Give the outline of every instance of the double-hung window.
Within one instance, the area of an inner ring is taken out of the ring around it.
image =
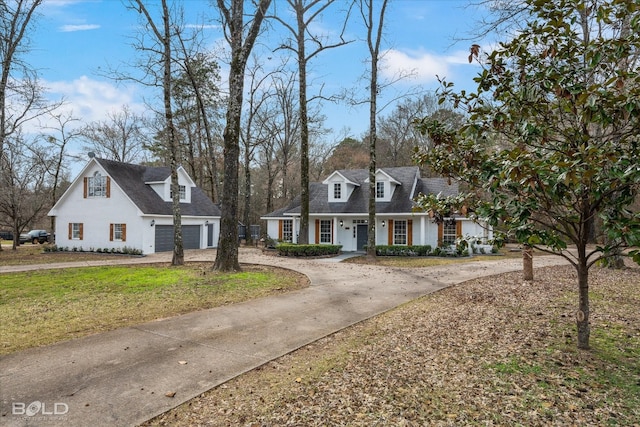
[[[282,240],[285,242],[292,242],[293,240],[293,220],[282,220]]]
[[[69,239],[72,240],[82,240],[83,238],[83,224],[81,223],[69,223]]]
[[[379,199],[383,199],[385,196],[384,186],[384,182],[376,182],[376,198]]]
[[[321,220],[320,223],[320,243],[324,243],[331,244],[332,242],[332,221],[330,220]]]
[[[407,245],[407,220],[397,220],[393,222],[394,230],[394,240],[393,244],[398,245]]]
[[[342,198],[341,195],[342,191],[342,187],[341,183],[334,183],[333,191],[334,193],[334,199],[338,200]]]
[[[184,185],[179,185],[179,199],[181,200],[185,200],[186,198],[186,186]],[[170,193],[170,198],[173,198],[173,194],[171,190]]]
[[[122,242],[126,241],[126,224],[111,224],[110,227],[110,241],[122,241]]]
[[[456,226],[456,221],[445,220],[443,224],[442,243],[444,245],[451,245],[455,244],[456,238],[457,227]]]

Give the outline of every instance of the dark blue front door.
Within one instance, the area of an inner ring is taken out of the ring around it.
[[[368,236],[368,225],[366,224],[357,224],[357,250],[364,250],[364,248],[367,244]]]

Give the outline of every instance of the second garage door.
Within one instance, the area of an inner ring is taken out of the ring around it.
[[[155,232],[155,252],[161,252],[172,251],[174,246],[173,237],[173,225],[157,225]],[[183,238],[183,245],[184,249],[200,249],[200,231],[201,227],[197,225],[189,225],[187,226],[182,226]]]

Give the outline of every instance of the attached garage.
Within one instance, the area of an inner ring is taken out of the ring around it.
[[[156,225],[155,234],[155,252],[162,252],[173,251],[174,246],[173,237],[173,225]],[[184,249],[200,249],[201,233],[201,226],[197,225],[182,225],[183,241],[183,245]]]

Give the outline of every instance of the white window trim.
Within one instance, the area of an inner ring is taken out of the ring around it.
[[[319,243],[324,244],[331,244],[332,242],[332,220],[320,220],[320,230]],[[328,232],[326,229],[327,225],[328,227]],[[328,241],[324,239],[328,238]]]
[[[97,170],[93,175],[88,178],[87,187],[87,197],[102,197],[100,198],[106,197],[106,176],[104,176]],[[101,183],[98,185],[98,181]]]
[[[72,223],[72,230],[71,239],[74,240],[80,240],[80,223]]]
[[[408,245],[408,224],[407,220],[395,220],[393,224],[394,229],[393,232],[393,245]],[[398,233],[398,229],[400,225],[404,225],[403,226],[404,233]],[[399,242],[401,237],[403,236],[404,242]]]

